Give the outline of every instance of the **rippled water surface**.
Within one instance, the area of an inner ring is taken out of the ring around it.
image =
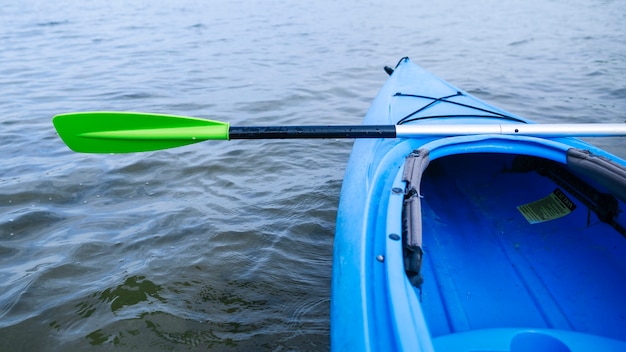
[[[87,110],[146,111],[211,118],[241,125],[359,123],[386,76],[381,68],[407,55],[437,75],[493,104],[539,122],[622,122],[626,117],[626,2],[604,0],[498,1],[310,1],[115,1],[21,1],[1,5],[0,15],[0,350],[316,350],[328,350],[331,267],[335,215],[344,169],[352,144],[351,140],[209,142],[152,153],[116,155],[75,154],[65,147],[52,128],[51,117],[58,113]],[[595,138],[593,142],[625,158],[626,138]]]

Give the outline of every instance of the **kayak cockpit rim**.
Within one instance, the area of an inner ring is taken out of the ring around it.
[[[412,285],[421,290],[423,279],[421,271],[423,252],[422,239],[421,181],[431,161],[431,147],[436,159],[454,155],[470,153],[504,153],[517,155],[509,172],[536,172],[551,179],[595,213],[598,218],[612,227],[626,238],[626,228],[615,220],[622,211],[618,206],[617,198],[626,203],[626,167],[602,156],[596,155],[588,150],[583,150],[566,145],[541,139],[534,141],[532,137],[526,137],[521,140],[502,136],[486,137],[474,136],[446,138],[424,145],[409,154],[403,166],[402,180],[405,184],[402,216],[403,232],[403,253],[405,272]],[[524,149],[533,144],[543,152],[532,154],[525,153],[515,144],[522,144]],[[485,138],[491,139],[487,144]]]

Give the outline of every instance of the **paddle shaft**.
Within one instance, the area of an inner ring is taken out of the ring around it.
[[[229,131],[229,139],[297,139],[350,138],[396,138],[396,126],[392,125],[337,125],[323,126],[230,126]]]
[[[501,135],[519,135],[539,137],[588,137],[611,136],[626,136],[626,124],[431,124],[416,124],[412,125],[340,125],[298,126],[229,126],[229,139],[286,139],[337,138],[410,138],[430,136],[436,137],[462,135],[494,134]]]
[[[397,125],[397,137],[404,138],[431,136],[476,135],[485,134],[512,135],[521,135],[525,136],[549,138],[564,137],[587,137],[626,136],[626,123],[616,124],[585,123],[581,124],[474,124],[450,125],[446,124],[436,125],[423,124],[405,125]]]

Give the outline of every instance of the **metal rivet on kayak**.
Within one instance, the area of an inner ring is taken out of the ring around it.
[[[515,129],[515,133],[518,133],[520,131],[517,129]]]
[[[388,237],[392,240],[396,241],[400,240],[400,236],[397,234],[390,234]]]
[[[385,259],[383,255],[377,255],[376,258],[376,260],[382,263],[383,261],[384,263],[384,259]]]
[[[403,189],[398,187],[394,187],[393,189],[392,187],[392,192],[395,194],[400,194],[404,193]]]

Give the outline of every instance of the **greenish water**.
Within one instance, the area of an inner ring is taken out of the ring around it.
[[[622,122],[626,116],[626,6],[621,1],[441,1],[437,2],[329,1],[304,2],[254,1],[43,1],[28,0],[2,5],[0,18],[0,242],[0,350],[273,350],[328,350],[330,285],[335,214],[345,166],[352,144],[351,140],[210,142],[146,154],[106,155],[75,154],[66,148],[52,129],[51,117],[57,113],[88,110],[144,111],[212,118],[240,125],[359,123],[386,76],[382,69],[406,55],[437,75],[495,105],[539,122]],[[624,138],[596,138],[592,142],[625,158],[626,142]]]

